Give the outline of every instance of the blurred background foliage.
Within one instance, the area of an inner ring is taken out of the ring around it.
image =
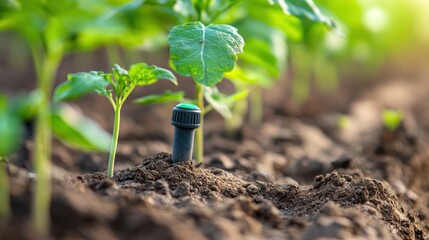
[[[294,73],[292,93],[297,100],[303,101],[308,97],[310,84],[313,79],[321,89],[330,90],[335,90],[338,84],[341,73],[347,72],[353,74],[356,79],[363,79],[376,73],[390,58],[399,57],[403,54],[412,52],[421,53],[422,49],[428,49],[429,37],[429,24],[425,17],[429,8],[429,2],[417,0],[406,1],[400,0],[389,1],[385,0],[347,0],[343,1],[323,0],[316,0],[317,4],[338,22],[340,28],[344,31],[344,35],[339,35],[332,32],[326,31],[318,26],[303,23],[302,38],[297,41],[293,41],[290,46],[291,52],[291,68]]]

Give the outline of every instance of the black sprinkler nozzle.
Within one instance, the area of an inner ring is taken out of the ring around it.
[[[180,103],[173,108],[171,123],[175,127],[174,134],[173,144],[172,159],[173,163],[181,162],[192,159],[192,155],[194,142],[194,135],[195,129],[200,127],[201,123],[201,111],[197,105],[184,103]]]

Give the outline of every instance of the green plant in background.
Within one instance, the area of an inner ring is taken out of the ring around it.
[[[2,141],[0,141],[0,156],[4,161],[6,156],[16,151],[19,144],[22,139],[23,131],[22,120],[17,114],[16,108],[12,108],[10,101],[5,95],[0,94],[0,134]]]
[[[398,110],[383,110],[382,114],[382,118],[383,124],[387,130],[391,131],[389,132],[394,132],[400,125],[403,122],[404,116],[403,112]]]
[[[119,133],[121,113],[121,109],[126,100],[136,86],[144,86],[153,84],[160,79],[165,79],[170,81],[177,85],[176,77],[168,70],[154,66],[149,66],[144,63],[139,63],[130,66],[128,71],[116,64],[112,69],[112,73],[94,72],[96,71],[86,72],[82,72],[68,75],[68,80],[57,87],[54,94],[54,99],[58,101],[61,100],[71,100],[76,99],[83,95],[94,91],[108,99],[112,106],[115,113],[113,133],[108,164],[107,175],[110,179],[113,175],[115,158]],[[175,95],[166,91],[165,96],[167,98]],[[176,96],[181,97],[181,95]]]
[[[278,8],[271,6],[261,6],[253,7],[249,6],[249,14],[252,18],[242,19],[235,23],[242,33],[246,43],[245,51],[238,65],[242,69],[237,69],[238,73],[234,71],[227,75],[227,78],[244,83],[245,84],[234,84],[241,88],[245,87],[251,90],[250,101],[250,121],[255,124],[260,124],[262,120],[262,90],[270,88],[275,84],[276,80],[282,76],[286,71],[287,58],[288,52],[287,41],[294,40],[301,40],[302,30],[301,22],[322,23],[321,27],[325,29],[327,24],[332,29],[336,29],[334,23],[319,10],[313,2],[292,3],[286,0],[286,5],[290,11],[287,11],[292,15],[287,15],[284,8]],[[265,18],[261,16],[268,16],[269,14],[270,18]]]
[[[6,157],[17,149],[19,143],[22,137],[23,129],[20,123],[20,119],[13,114],[10,110],[7,105],[7,100],[6,96],[0,95],[0,135],[2,139],[0,142],[0,224],[7,224],[10,218],[10,204],[9,187],[9,183],[7,174]]]
[[[405,52],[406,49],[411,49],[428,39],[427,32],[427,26],[423,29],[422,19],[426,16],[428,5],[426,1],[393,1],[389,4],[382,0],[367,1],[363,0],[346,0],[342,1],[322,0],[315,1],[324,11],[329,13],[339,24],[344,32],[343,36],[326,31],[319,25],[303,22],[302,27],[302,38],[293,40],[289,46],[290,51],[292,76],[292,87],[291,91],[293,98],[299,102],[304,102],[309,96],[312,85],[323,91],[331,91],[337,89],[341,74],[353,72],[354,76],[347,76],[348,80],[354,80],[365,81],[365,79],[371,79],[388,59],[392,59]]]
[[[124,5],[121,1],[118,6],[104,1],[92,1],[84,4],[80,1],[69,0],[61,1],[50,0],[46,1],[37,1],[27,0],[15,1],[12,0],[0,3],[0,30],[13,31],[26,40],[33,57],[37,78],[37,87],[40,91],[41,97],[37,114],[35,141],[34,162],[33,164],[37,178],[34,191],[33,216],[36,229],[41,233],[46,233],[49,227],[50,179],[51,125],[51,105],[50,101],[53,84],[58,67],[64,55],[69,52],[79,50],[89,50],[104,44],[115,42],[131,45],[139,41],[140,37],[134,39],[132,29],[124,19],[124,13],[139,7],[143,1],[133,1]]]
[[[250,107],[251,105],[250,118],[251,122],[258,125],[262,120],[262,89],[268,88],[272,87],[275,82],[285,71],[287,56],[286,35],[280,30],[265,23],[258,20],[248,19],[239,21],[235,25],[243,33],[243,37],[246,41],[244,52],[240,58],[239,65],[233,71],[226,74],[226,78],[232,81],[236,89],[241,90],[246,90],[250,93]],[[232,131],[241,126],[240,119],[242,119],[244,114],[247,110],[247,99],[243,99],[236,104],[232,109],[233,115],[226,123]]]
[[[6,169],[6,164],[8,156],[15,153],[23,139],[24,127],[24,122],[32,122],[40,110],[40,105],[41,95],[37,90],[29,93],[21,93],[9,98],[0,94],[0,135],[2,139],[8,139],[5,141],[0,141],[0,222],[6,222],[10,217],[9,192],[8,179]],[[109,147],[109,140],[111,136],[90,119],[83,116],[79,110],[70,105],[64,104],[54,104],[50,119],[51,117],[53,124],[53,132],[56,137],[64,143],[75,148],[87,151],[107,151]]]

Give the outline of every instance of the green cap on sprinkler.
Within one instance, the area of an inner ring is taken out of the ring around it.
[[[177,105],[176,106],[176,107],[184,109],[196,110],[200,110],[198,106],[194,104],[186,103],[181,103]]]
[[[194,141],[194,129],[199,128],[201,123],[201,112],[198,106],[193,104],[184,103],[180,103],[173,108],[171,123],[175,128],[173,143],[172,159],[174,163],[188,160],[192,159],[192,153]]]

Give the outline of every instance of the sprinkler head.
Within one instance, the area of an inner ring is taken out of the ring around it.
[[[192,154],[194,142],[194,135],[195,129],[200,127],[201,117],[201,112],[198,106],[193,104],[184,103],[180,103],[173,108],[171,123],[175,128],[174,133],[173,146],[172,157],[173,163],[181,162],[192,159]]]

